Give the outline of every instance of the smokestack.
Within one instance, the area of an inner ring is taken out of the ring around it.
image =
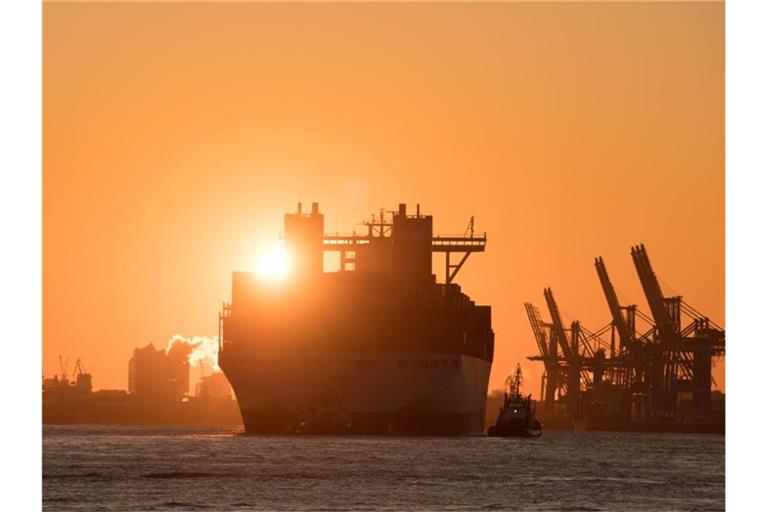
[[[311,208],[311,214],[314,215],[318,215],[319,213],[319,205],[317,202],[313,202]]]
[[[406,204],[402,203],[400,203],[398,207],[398,214],[401,216],[405,216],[406,214]]]
[[[300,215],[301,215],[302,211],[302,203],[300,202],[298,202],[297,207],[297,214]]]
[[[417,218],[420,217],[420,204],[417,203],[416,214]]]

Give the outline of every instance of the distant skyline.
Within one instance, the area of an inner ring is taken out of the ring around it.
[[[186,336],[216,336],[218,309],[230,297],[231,271],[252,269],[282,229],[282,215],[298,202],[319,202],[329,231],[353,231],[368,214],[404,202],[434,216],[436,233],[461,233],[473,214],[477,229],[488,233],[487,253],[470,257],[457,280],[476,302],[492,306],[497,348],[490,388],[499,388],[518,361],[526,372],[525,390],[538,396],[541,365],[524,359],[537,351],[522,303],[534,302],[546,317],[542,290],[551,285],[566,320],[578,319],[592,331],[608,323],[609,316],[592,261],[602,255],[621,300],[649,312],[629,255],[632,244],[644,243],[666,294],[680,295],[724,328],[724,3],[446,4],[106,4],[45,2],[43,32],[43,373],[58,373],[58,355],[83,360],[98,388],[127,388],[128,361],[134,348],[153,342],[159,349],[176,333]],[[724,389],[724,363],[714,371],[719,389]]]

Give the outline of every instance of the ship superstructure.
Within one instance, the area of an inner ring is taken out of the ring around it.
[[[285,215],[284,245],[291,260],[291,277],[276,284],[249,272],[233,272],[231,304],[225,304],[220,317],[219,363],[236,393],[247,433],[293,433],[315,414],[317,402],[333,403],[353,433],[440,434],[482,434],[488,381],[494,348],[490,306],[476,305],[453,280],[471,253],[485,251],[486,235],[475,236],[473,221],[464,236],[448,237],[433,236],[433,216],[417,213],[408,215],[404,203],[394,212],[383,212],[366,223],[366,233],[325,235],[324,218],[315,202],[309,213],[298,212]],[[445,279],[439,284],[431,268],[435,252],[445,254]],[[326,253],[338,254],[338,272],[323,272]]]

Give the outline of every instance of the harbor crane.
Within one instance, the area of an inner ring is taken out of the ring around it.
[[[665,297],[651,265],[644,244],[631,247],[632,260],[650,310],[650,316],[642,312],[636,304],[621,305],[602,256],[595,258],[594,264],[611,319],[609,324],[593,332],[574,319],[567,330],[551,288],[545,288],[544,295],[551,322],[543,321],[537,307],[531,303],[524,304],[540,354],[528,358],[543,362],[542,389],[545,416],[555,413],[554,403],[564,396],[566,412],[575,419],[584,414],[605,421],[616,421],[628,424],[635,422],[660,421],[672,424],[682,419],[680,405],[682,393],[691,393],[693,415],[705,424],[712,419],[712,360],[725,354],[725,330],[677,296]]]

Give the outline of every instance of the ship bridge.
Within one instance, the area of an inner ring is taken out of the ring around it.
[[[462,236],[435,236],[432,232],[432,215],[422,215],[418,204],[415,215],[406,214],[406,204],[400,204],[397,211],[381,210],[378,216],[373,215],[370,220],[363,222],[367,229],[365,233],[338,234],[323,234],[322,239],[322,252],[335,252],[340,254],[340,271],[387,271],[402,277],[419,280],[432,275],[431,253],[445,253],[445,284],[451,284],[471,253],[486,251],[487,234],[475,235],[473,216]],[[312,213],[306,216],[302,215],[300,203],[296,214],[290,215],[308,219],[322,217],[316,202],[312,204]],[[288,230],[288,222],[286,222],[286,241],[293,235]]]

